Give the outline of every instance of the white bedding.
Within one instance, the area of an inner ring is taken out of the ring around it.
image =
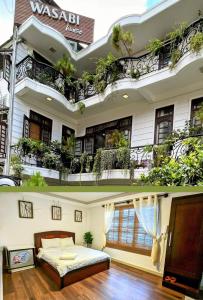
[[[37,257],[41,258],[47,262],[55,268],[59,273],[61,277],[62,277],[69,272],[73,270],[99,262],[103,261],[107,259],[110,259],[110,256],[104,252],[88,248],[81,246],[71,246],[73,247],[61,248],[50,248],[46,249],[40,248]],[[71,260],[60,260],[60,257],[68,253],[75,254],[77,255],[75,259]]]

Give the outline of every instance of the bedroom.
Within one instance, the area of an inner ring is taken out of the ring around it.
[[[58,193],[0,193],[0,260],[0,290],[5,299],[121,299],[201,299],[202,287],[202,236],[203,195],[199,193],[92,193]],[[192,216],[195,222],[184,222]],[[191,235],[186,235],[189,230]]]

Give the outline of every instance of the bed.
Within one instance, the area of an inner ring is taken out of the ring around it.
[[[42,268],[45,273],[52,279],[59,289],[86,278],[97,273],[107,270],[110,266],[110,259],[109,255],[104,253],[104,252],[91,249],[81,246],[75,246],[75,233],[71,232],[63,231],[50,231],[46,232],[34,233],[35,257],[36,265]],[[58,238],[60,239],[71,238],[72,238],[74,245],[70,248],[63,249],[59,248],[43,250],[42,245],[42,239],[54,239]],[[76,253],[77,257],[77,264],[72,261],[62,261],[59,266],[56,262],[56,257],[64,253],[63,251]]]

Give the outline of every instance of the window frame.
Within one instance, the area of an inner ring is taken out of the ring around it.
[[[135,243],[135,235],[133,232],[134,237],[133,238],[133,246],[129,246],[124,244],[119,243],[119,241],[116,242],[112,242],[108,240],[108,235],[107,233],[106,243],[106,247],[107,247],[119,250],[130,252],[147,256],[151,256],[152,246],[150,248],[142,247],[138,244]],[[123,210],[127,208],[130,209],[130,208],[134,208],[133,205],[129,204],[130,205],[124,205],[116,207],[115,210]],[[122,231],[119,229],[122,228],[122,220],[123,218],[121,213],[119,216],[118,235],[121,235]],[[138,217],[137,219],[136,213],[134,219],[134,224],[138,223],[139,225]],[[119,240],[119,236],[118,239]],[[147,236],[147,233],[146,234]]]
[[[32,123],[40,126],[40,140],[38,140],[47,144],[49,144],[51,142],[52,138],[52,134],[53,120],[42,115],[32,110],[30,110],[30,114],[29,123],[30,124]],[[43,139],[43,130],[45,130],[49,132],[49,139],[47,141]],[[43,122],[44,121],[48,121],[49,123],[48,125],[44,125]],[[33,115],[37,116],[38,120],[33,119]],[[30,135],[30,131],[29,134],[29,136],[31,139]]]
[[[155,111],[155,121],[154,138],[154,144],[156,145],[160,145],[164,142],[160,143],[157,139],[157,135],[158,129],[157,127],[160,122],[167,121],[171,121],[171,132],[167,134],[169,134],[173,131],[174,115],[174,104],[173,104],[171,105],[170,105],[158,108]],[[172,114],[170,114],[166,116],[158,117],[158,112],[161,110],[165,109],[169,109],[171,108],[172,110]]]
[[[197,124],[196,125],[194,121],[195,117],[196,112],[197,114],[198,109],[199,108],[195,109],[195,106],[198,106],[201,102],[203,105],[203,97],[198,98],[192,99],[191,104],[191,109],[190,118],[192,126],[201,126]]]

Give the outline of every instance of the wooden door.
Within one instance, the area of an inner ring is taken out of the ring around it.
[[[37,140],[37,141],[41,140],[41,128],[39,124],[32,122],[30,122],[30,129],[29,127],[30,133],[30,138],[33,140]]]
[[[172,201],[171,213],[169,227],[169,235],[168,239],[166,257],[164,277],[168,276],[174,276],[177,281],[174,285],[177,287],[183,284],[187,290],[187,285],[196,289],[198,289],[201,280],[203,269],[203,194],[189,196],[176,198]]]

